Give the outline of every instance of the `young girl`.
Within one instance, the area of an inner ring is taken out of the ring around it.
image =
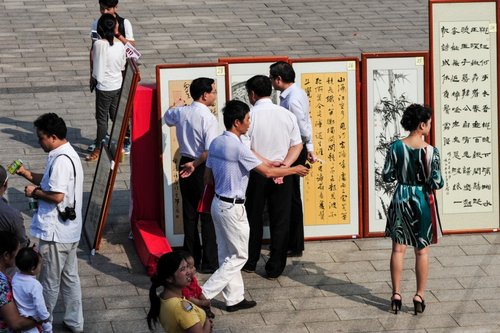
[[[431,109],[417,104],[412,104],[404,111],[401,124],[410,134],[405,138],[392,143],[387,154],[383,172],[383,178],[385,182],[398,181],[387,215],[386,236],[390,236],[393,242],[390,265],[393,294],[391,298],[391,308],[396,314],[402,307],[401,288],[401,278],[406,247],[409,245],[414,247],[416,260],[415,267],[417,287],[416,293],[413,299],[415,315],[424,312],[425,308],[424,293],[428,275],[428,257],[429,245],[436,239],[440,227],[434,217],[433,194],[434,190],[442,188],[444,184],[440,169],[440,156],[438,150],[425,142],[423,137],[429,135],[431,127]]]
[[[19,311],[22,316],[34,318],[38,322],[42,322],[42,324],[29,330],[23,330],[24,333],[36,333],[40,332],[47,333],[52,333],[52,325],[49,319],[50,316],[47,310],[44,299],[42,286],[36,278],[40,271],[42,266],[42,259],[40,254],[31,247],[26,247],[19,250],[15,260],[17,268],[21,271],[14,275],[12,281],[13,295]]]
[[[205,310],[206,314],[208,318],[213,319],[215,316],[209,307],[211,307],[210,300],[207,300],[203,294],[202,295],[202,290],[198,283],[196,276],[196,270],[194,262],[194,257],[187,252],[183,252],[182,254],[184,258],[188,265],[188,269],[192,270],[191,271],[191,283],[187,286],[182,289],[182,294],[186,299]]]

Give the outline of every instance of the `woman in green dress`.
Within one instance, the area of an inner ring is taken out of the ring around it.
[[[403,262],[407,245],[414,246],[416,260],[415,267],[417,286],[417,290],[413,299],[415,314],[425,311],[424,293],[428,275],[428,250],[433,238],[432,215],[431,198],[433,190],[442,188],[444,184],[440,169],[440,158],[438,150],[425,142],[423,138],[429,134],[431,126],[432,109],[416,104],[412,104],[404,111],[401,124],[410,134],[405,138],[392,143],[387,154],[383,172],[383,178],[385,182],[398,181],[387,215],[386,236],[390,236],[393,242],[390,265],[393,294],[391,298],[391,308],[396,314],[401,308],[402,302],[400,281],[403,269]]]

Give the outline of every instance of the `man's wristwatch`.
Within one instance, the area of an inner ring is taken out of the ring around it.
[[[37,191],[42,189],[41,188],[41,187],[38,186],[37,188],[36,186],[32,192],[31,196],[35,199],[39,199],[39,198],[36,194]]]

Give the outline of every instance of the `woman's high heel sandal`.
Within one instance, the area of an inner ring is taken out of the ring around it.
[[[402,304],[402,298],[400,294],[396,292],[394,292],[391,298],[391,310],[396,314],[401,310]],[[397,296],[395,295],[399,296],[399,299],[394,299],[394,296]]]
[[[423,297],[418,294],[415,294],[415,297],[419,297],[421,300],[421,302],[417,301],[418,300],[413,299],[414,307],[414,314],[417,315],[417,313],[423,313],[426,307],[425,301],[424,301]]]

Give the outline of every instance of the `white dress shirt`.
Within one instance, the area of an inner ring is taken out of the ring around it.
[[[41,200],[38,201],[38,210],[33,216],[30,232],[32,236],[47,241],[52,241],[60,243],[74,243],[80,240],[82,225],[83,178],[84,177],[80,159],[78,155],[69,142],[68,142],[49,152],[45,171],[42,179],[40,185],[43,191],[50,191],[64,194],[64,199],[58,206],[61,211],[68,206],[72,206],[76,198],[76,219],[64,221],[60,218],[55,204],[47,201]],[[76,181],[73,167],[71,162],[68,157],[59,155],[67,154],[71,159],[75,167],[76,175]]]
[[[176,107],[168,109],[164,116],[165,123],[169,126],[176,126],[176,133],[180,148],[180,152],[182,156],[189,157],[195,159],[199,157],[203,152],[208,150],[212,141],[218,134],[218,123],[216,118],[207,106],[201,103],[195,101],[189,106]]]
[[[312,152],[314,149],[312,139],[312,127],[310,119],[309,104],[309,100],[307,94],[297,84],[293,84],[283,91],[280,96],[280,105],[290,111],[296,116],[298,124],[303,142],[306,146],[308,152]]]
[[[283,161],[288,153],[289,148],[302,143],[302,141],[296,117],[293,114],[283,107],[273,104],[270,98],[260,98],[250,110],[250,126],[246,136],[250,139],[250,148],[270,161]]]

